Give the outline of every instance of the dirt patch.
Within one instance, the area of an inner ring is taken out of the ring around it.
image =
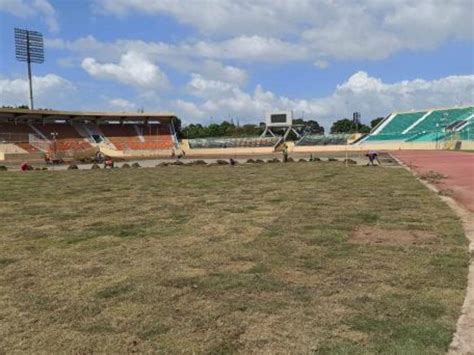
[[[446,179],[446,176],[438,172],[432,170],[428,172],[420,175],[420,178],[429,182],[430,183],[437,183],[444,179]]]
[[[349,242],[355,244],[387,245],[407,245],[430,244],[436,241],[437,238],[435,234],[431,232],[418,230],[394,230],[382,229],[374,227],[359,227],[361,228],[356,228],[350,237]]]

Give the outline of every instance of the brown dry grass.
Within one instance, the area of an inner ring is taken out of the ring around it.
[[[13,352],[121,353],[125,352],[272,353],[278,352],[363,353],[386,352],[443,353],[449,345],[465,292],[468,255],[460,222],[444,204],[403,169],[346,168],[340,163],[292,163],[246,166],[182,167],[89,171],[0,173],[0,351]],[[436,235],[436,241],[421,239],[415,245],[353,244],[348,240],[355,229],[366,227],[398,231],[420,230]]]

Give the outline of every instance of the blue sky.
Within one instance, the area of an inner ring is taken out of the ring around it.
[[[233,118],[252,123],[262,120],[264,112],[279,109],[292,109],[296,115],[316,119],[326,126],[336,119],[350,116],[353,111],[360,111],[365,122],[393,111],[470,104],[474,103],[474,27],[472,16],[474,3],[470,0],[405,0],[383,1],[363,0],[295,0],[281,1],[259,0],[195,0],[186,2],[179,0],[0,0],[0,105],[27,104],[26,64],[14,61],[13,28],[18,27],[42,31],[45,37],[46,63],[33,66],[37,106],[63,109],[133,111],[143,107],[147,111],[174,111],[187,123]]]

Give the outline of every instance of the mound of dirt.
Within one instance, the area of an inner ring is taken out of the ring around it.
[[[347,162],[348,164],[352,164],[354,165],[358,163],[354,160],[349,158],[350,159],[344,159],[344,162]]]
[[[432,170],[428,172],[421,175],[420,174],[420,178],[429,182],[430,183],[436,183],[441,181],[441,180],[446,178],[446,176],[438,172]]]
[[[349,239],[349,242],[353,244],[386,245],[394,246],[411,245],[431,244],[437,241],[437,238],[435,234],[430,232],[419,230],[391,230],[374,227],[359,227],[354,230]]]

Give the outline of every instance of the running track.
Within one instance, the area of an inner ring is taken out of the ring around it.
[[[474,153],[450,151],[399,151],[391,153],[393,155],[419,174],[423,174],[431,171],[435,171],[447,177],[435,185],[441,190],[451,190],[453,198],[472,212],[474,212]]]

